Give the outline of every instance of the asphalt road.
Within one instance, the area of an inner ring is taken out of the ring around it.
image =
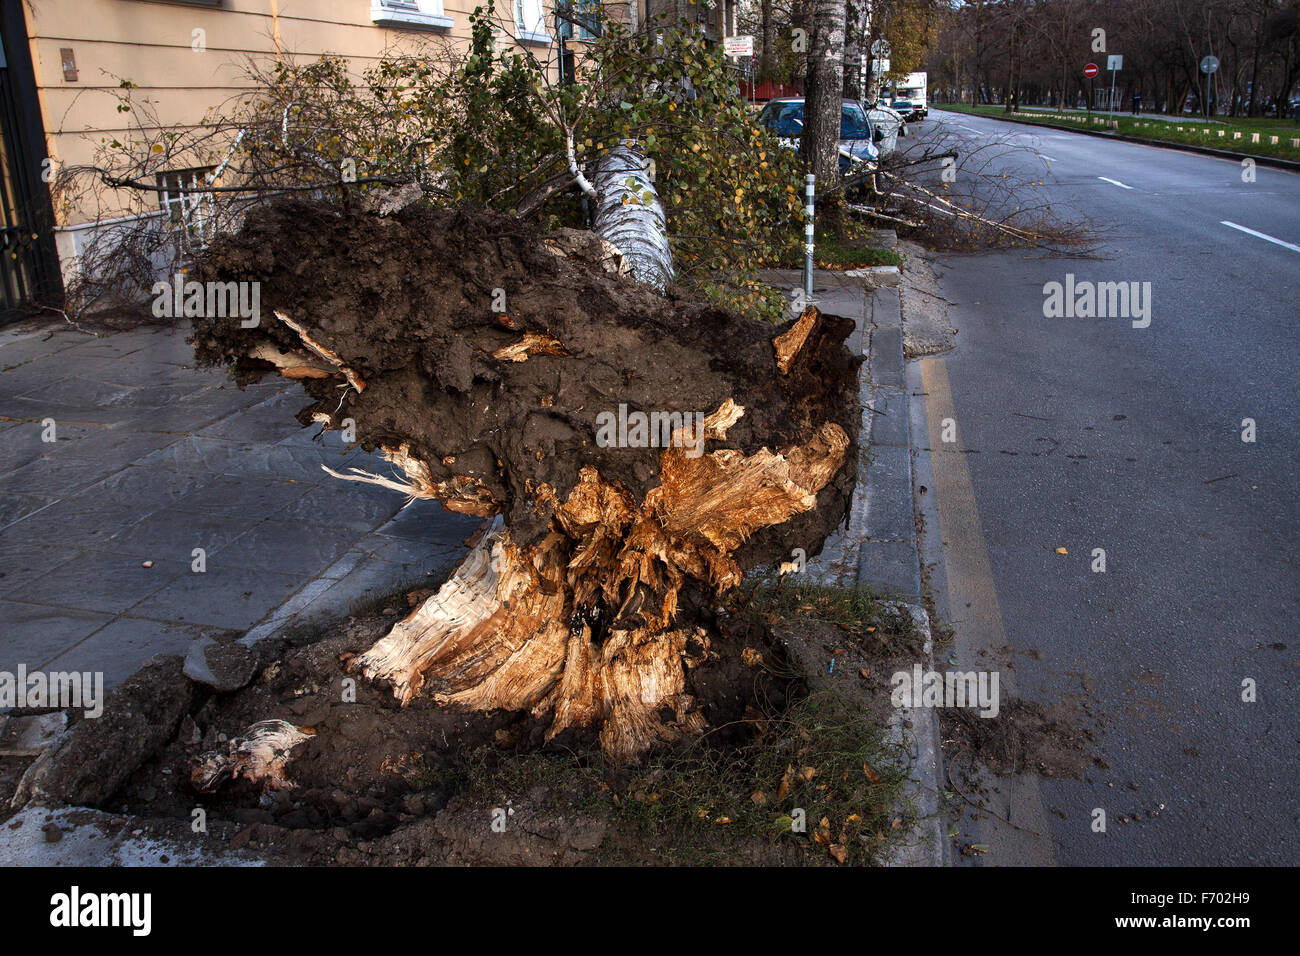
[[[934,491],[922,497],[935,601],[954,630],[957,667],[997,669],[1015,694],[1058,708],[1096,735],[1096,763],[1081,780],[1028,777],[991,781],[982,812],[966,810],[954,845],[988,844],[982,864],[1042,863],[1107,865],[1292,864],[1300,862],[1300,641],[1296,633],[1300,496],[1296,453],[1300,307],[1300,174],[1260,167],[1250,183],[1234,161],[937,111],[919,132],[947,129],[971,147],[1007,137],[1024,148],[997,158],[1012,174],[1041,171],[1046,198],[1092,219],[1106,236],[1092,257],[1061,257],[1030,250],[950,255],[940,262],[941,285],[960,344],[942,357],[910,363],[919,446],[934,448],[918,462],[917,479]],[[1130,318],[1049,318],[1044,316],[1045,283],[1065,281],[1068,272],[1081,281],[1151,283],[1150,325],[1139,329]],[[946,417],[956,426],[956,442],[943,443],[940,427]],[[1255,420],[1256,441],[1243,442],[1243,419]],[[1243,702],[1243,680],[1255,682],[1257,701]],[[1097,548],[1105,550],[1106,571],[1092,570]],[[1094,831],[1097,809],[1106,811],[1106,831]]]

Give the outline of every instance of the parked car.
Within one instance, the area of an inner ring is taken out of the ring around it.
[[[911,122],[920,119],[919,113],[916,105],[912,100],[894,99],[891,104],[892,109],[901,114],[907,122]]]
[[[861,105],[855,101],[843,101],[841,108],[841,124],[839,146],[840,174],[844,175],[860,164],[867,164],[867,168],[874,170],[878,164],[879,156],[871,123]],[[785,146],[796,149],[802,133],[804,117],[804,98],[777,98],[768,102],[758,116],[758,123],[774,132]]]
[[[873,130],[873,141],[882,157],[887,156],[895,150],[897,137],[907,135],[906,123],[901,114],[887,105],[876,105],[866,111]]]

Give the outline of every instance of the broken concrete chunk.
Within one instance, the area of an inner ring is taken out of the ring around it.
[[[208,685],[221,692],[229,692],[240,689],[252,681],[259,668],[259,658],[252,650],[240,643],[220,644],[211,638],[203,637],[191,644],[185,657],[184,672],[191,680]]]
[[[68,718],[65,712],[60,711],[41,715],[20,717],[0,717],[0,756],[37,756],[54,744],[58,737],[67,728]]]
[[[18,808],[33,800],[53,805],[66,804],[95,807],[103,804],[121,787],[125,780],[175,734],[177,727],[192,705],[194,685],[184,676],[180,657],[159,655],[148,662],[135,674],[108,694],[100,717],[80,719],[24,773],[11,804]]]

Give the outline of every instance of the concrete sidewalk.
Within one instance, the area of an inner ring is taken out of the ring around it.
[[[300,428],[292,416],[308,401],[296,384],[274,381],[240,391],[218,370],[196,370],[184,329],[143,328],[93,337],[56,322],[18,324],[0,332],[0,634],[0,669],[103,671],[107,686],[120,682],[156,653],[181,653],[201,635],[224,640],[347,611],[356,601],[449,571],[478,520],[444,512],[437,503],[420,501],[403,511],[401,494],[329,477],[320,465],[392,473],[391,465],[358,449],[346,454],[341,434]]]

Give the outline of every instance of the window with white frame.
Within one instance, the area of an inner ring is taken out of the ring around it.
[[[157,182],[160,207],[167,213],[169,226],[178,241],[178,248],[184,256],[205,248],[215,233],[215,207],[214,194],[206,189],[209,185],[207,177],[214,167],[193,168],[157,173]]]
[[[378,25],[404,29],[450,29],[454,23],[453,17],[445,15],[442,0],[371,0],[371,20]]]
[[[599,0],[556,0],[556,7],[560,14],[557,18],[559,34],[566,39],[590,40],[598,36],[600,31],[599,19],[600,5]]]
[[[545,17],[542,5],[542,0],[515,0],[515,16],[518,38],[521,42],[548,43],[552,40],[546,29]]]

